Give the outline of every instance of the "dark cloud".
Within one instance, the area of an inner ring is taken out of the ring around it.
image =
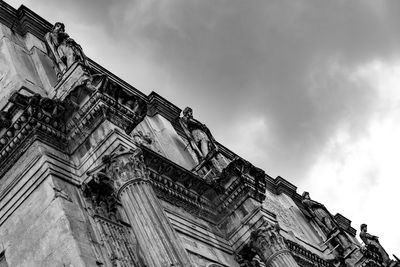
[[[387,24],[395,22],[394,7],[387,6],[378,12],[365,2],[358,1],[295,1],[259,1],[250,5],[242,1],[217,2],[195,1],[174,1],[165,6],[148,5],[144,7],[142,1],[131,6],[135,15],[128,9],[121,13],[123,19],[117,35],[131,33],[130,29],[134,29],[129,42],[145,42],[150,53],[151,61],[159,65],[174,81],[175,88],[167,97],[182,106],[187,104],[195,106],[195,111],[202,120],[208,123],[223,143],[225,125],[234,123],[236,119],[252,116],[265,116],[272,132],[271,139],[262,143],[266,148],[274,151],[275,158],[272,163],[262,163],[263,159],[253,159],[274,173],[278,173],[293,179],[302,179],[320,149],[339,124],[345,123],[356,133],[361,133],[373,109],[375,92],[365,84],[353,83],[344,71],[332,69],[332,65],[339,64],[339,68],[349,70],[356,66],[378,58],[386,58],[398,53],[398,39],[393,38],[395,26]],[[161,83],[157,90],[163,95],[163,87]],[[397,2],[387,2],[393,5]]]
[[[124,51],[124,58],[116,58],[110,69],[145,92],[153,89],[180,106],[191,105],[199,118],[208,124],[223,144],[226,134],[226,125],[232,125],[237,120],[253,116],[265,118],[270,132],[267,140],[258,137],[260,145],[265,147],[266,153],[274,152],[272,162],[265,162],[265,158],[249,158],[273,174],[280,174],[292,180],[303,179],[318,153],[337,126],[346,123],[354,133],[361,133],[373,111],[375,91],[365,85],[354,83],[342,69],[350,71],[353,67],[377,59],[390,57],[399,53],[399,40],[396,30],[400,24],[398,13],[400,3],[396,1],[377,3],[373,1],[255,1],[251,4],[241,1],[104,1],[73,1],[66,2],[36,3],[30,8],[41,10],[50,21],[57,21],[56,15],[79,24],[100,28],[109,39],[107,56],[99,52],[95,55],[101,62],[103,57],[111,58],[114,50]],[[129,65],[139,61],[136,57],[142,57],[141,61],[150,62],[144,77],[139,78],[130,72]],[[152,67],[157,69],[158,77],[153,75]],[[335,64],[339,66],[339,70],[332,69]],[[120,56],[122,52],[115,52]]]
[[[340,129],[345,129],[354,140],[364,134],[377,108],[377,91],[368,84],[353,77],[354,69],[375,60],[386,61],[400,56],[400,2],[367,0],[350,1],[290,0],[249,1],[236,0],[206,1],[202,0],[140,1],[73,0],[48,2],[43,0],[29,3],[29,7],[52,22],[62,19],[73,33],[79,34],[80,27],[95,29],[96,33],[77,36],[88,55],[113,72],[146,93],[154,90],[182,108],[188,105],[193,107],[195,116],[208,125],[219,141],[229,147],[240,149],[237,138],[244,137],[249,139],[238,141],[251,144],[265,154],[253,153],[243,150],[235,151],[273,175],[281,175],[295,183],[307,179],[308,172],[332,136]],[[252,118],[260,119],[265,125],[254,135],[239,134],[235,131],[251,131],[239,125],[248,125]],[[375,179],[372,172],[368,179]]]

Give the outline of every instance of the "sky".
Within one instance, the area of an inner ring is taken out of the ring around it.
[[[146,94],[155,91],[182,109],[187,106],[193,107],[194,117],[206,124],[220,143],[264,170],[272,177],[281,176],[296,185],[299,193],[309,191],[312,199],[325,204],[332,214],[340,213],[351,220],[358,232],[361,223],[367,223],[369,233],[377,235],[388,253],[400,256],[400,232],[397,228],[400,223],[400,62],[400,1],[368,0],[228,0],[171,0],[167,1],[145,0],[71,0],[67,1],[53,0],[15,0],[6,2],[17,8],[23,4],[53,24],[58,21],[65,23],[67,33],[81,45],[87,56]]]

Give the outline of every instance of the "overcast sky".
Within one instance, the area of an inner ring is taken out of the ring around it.
[[[65,23],[67,33],[79,43],[89,57],[146,94],[155,91],[181,108],[192,106],[195,117],[207,125],[218,141],[273,176],[281,176],[298,186],[298,192],[309,191],[312,198],[325,204],[332,214],[340,213],[352,220],[352,226],[358,230],[361,223],[368,223],[369,232],[378,236],[389,254],[400,255],[400,129],[400,1],[362,0],[261,0],[257,1],[227,0],[110,1],[106,0],[32,1],[6,1],[16,8],[23,4],[52,23],[60,21]]]

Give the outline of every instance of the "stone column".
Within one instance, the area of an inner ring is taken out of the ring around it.
[[[279,228],[278,224],[274,225],[267,223],[251,233],[250,241],[249,245],[256,253],[265,264],[268,267],[299,267],[287,247],[284,240],[283,236],[279,232]]]
[[[179,266],[181,267],[192,266],[189,259],[188,255],[164,212],[162,207],[151,186],[147,170],[143,160],[142,150],[138,149],[112,154],[103,158],[106,165],[105,169],[108,176],[114,180],[114,186],[117,191],[117,195],[121,202],[126,212],[139,245],[145,255],[146,261],[149,267],[162,267]]]

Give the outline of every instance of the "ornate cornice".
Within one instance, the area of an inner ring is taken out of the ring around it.
[[[348,219],[339,213],[337,213],[334,217],[335,220],[339,226],[341,228],[355,238],[357,230],[352,227],[351,226],[351,220]]]
[[[159,154],[144,146],[140,146],[143,151],[145,164],[146,164],[150,171],[150,181],[158,196],[169,202],[176,204],[178,203],[189,212],[197,215],[202,214],[209,219],[214,219],[216,215],[214,200],[217,196],[217,194],[213,186],[210,182],[205,180],[191,171],[187,170]]]
[[[252,198],[261,203],[265,198],[266,183],[265,180],[265,173],[260,169],[255,167],[251,164],[243,159],[237,158],[230,163],[223,171],[218,182],[220,186],[225,188],[221,201],[218,208],[218,212],[225,214],[236,209],[246,198]]]
[[[335,266],[330,263],[330,262],[326,261],[317,255],[311,252],[302,246],[294,242],[287,239],[286,238],[285,242],[287,246],[292,253],[294,257],[299,263],[304,263],[300,266],[306,265],[304,266],[314,266],[327,267],[331,267]]]
[[[22,35],[26,34],[27,32],[31,33],[41,40],[45,39],[44,38],[44,34],[50,30],[52,26],[48,21],[44,19],[28,8],[22,5],[18,9],[14,9],[14,8],[3,1],[0,1],[0,22],[8,27]]]
[[[177,107],[167,100],[158,94],[152,91],[148,97],[149,101],[149,110],[148,114],[149,116],[153,116],[157,114],[160,114],[168,120],[172,122],[176,120],[179,116],[181,112],[181,109]]]
[[[9,101],[15,105],[9,109],[10,123],[2,123],[3,127],[0,131],[0,177],[13,165],[18,157],[23,154],[25,150],[35,139],[39,139],[44,142],[59,149],[65,148],[66,135],[65,132],[65,124],[59,116],[59,112],[57,112],[57,108],[62,109],[62,105],[58,102],[38,95],[34,95],[29,97],[20,94],[16,92],[11,97]]]
[[[110,82],[107,77],[95,80],[95,86],[91,84],[91,89],[86,91],[88,84],[78,86],[73,90],[62,100],[52,99],[35,94],[28,96],[16,92],[8,99],[11,104],[7,111],[2,111],[0,118],[0,166],[2,175],[24,151],[20,147],[27,147],[37,138],[45,143],[62,151],[71,153],[85,141],[99,123],[108,120],[123,129],[128,133],[145,118],[147,109],[146,102],[139,97]]]
[[[158,197],[179,207],[181,207],[186,211],[196,216],[198,216],[206,220],[210,220],[215,221],[217,214],[212,204],[203,197],[196,193],[179,184],[174,182],[169,178],[162,175],[158,175],[156,172],[152,171],[150,173],[150,181]]]

